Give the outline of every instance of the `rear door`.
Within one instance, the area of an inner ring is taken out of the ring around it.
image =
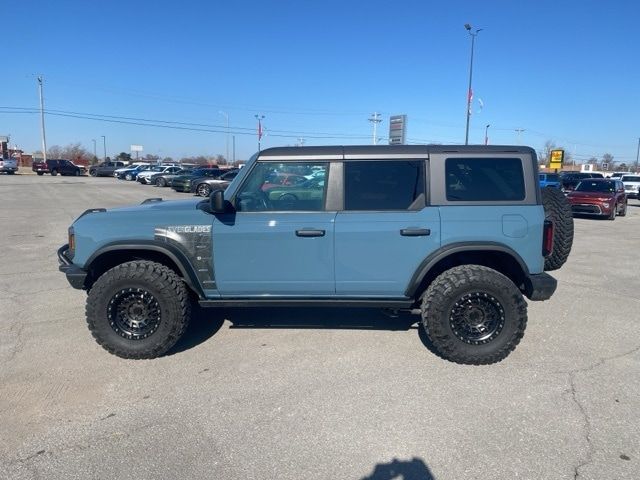
[[[340,295],[359,296],[403,297],[410,280],[423,259],[440,246],[440,221],[438,208],[426,207],[426,153],[417,159],[415,155],[400,159],[360,159],[349,161],[349,155],[345,157],[343,178],[344,207],[336,216],[335,229],[335,259],[336,293]]]

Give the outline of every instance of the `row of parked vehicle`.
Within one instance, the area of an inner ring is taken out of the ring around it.
[[[199,168],[189,165],[166,164],[162,165],[135,164],[129,166],[118,168],[113,171],[113,176],[121,180],[138,182],[147,185],[154,185],[158,187],[170,187],[179,192],[194,193],[199,196],[208,197],[212,191],[226,188],[240,170],[236,168],[228,169],[223,169],[215,167]]]
[[[615,172],[607,178],[600,172],[561,172],[559,173],[539,173],[539,180],[541,188],[560,188],[570,202],[573,214],[603,217],[613,221],[617,216],[626,216],[628,203],[628,199],[640,199],[640,175],[629,172]]]

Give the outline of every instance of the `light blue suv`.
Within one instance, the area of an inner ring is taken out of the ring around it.
[[[86,211],[69,227],[69,243],[59,250],[60,267],[73,287],[87,290],[87,323],[98,343],[112,353],[125,358],[152,358],[166,353],[186,330],[192,300],[204,307],[337,306],[378,307],[417,313],[427,334],[442,357],[459,363],[486,364],[503,360],[523,337],[528,311],[525,300],[548,300],[556,288],[556,281],[544,271],[559,268],[569,256],[573,234],[572,213],[559,189],[539,189],[536,153],[528,147],[471,146],[340,146],[272,148],[255,154],[225,191],[215,191],[208,200],[163,201],[149,200],[138,206],[108,210],[99,208]]]

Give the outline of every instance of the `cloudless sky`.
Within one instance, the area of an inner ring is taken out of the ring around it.
[[[303,137],[306,145],[372,143],[371,113],[382,113],[377,136],[387,137],[389,115],[408,114],[408,137],[412,143],[464,143],[467,83],[471,42],[464,23],[481,29],[475,47],[470,143],[483,143],[486,124],[491,144],[526,144],[540,150],[548,139],[574,153],[580,162],[610,152],[616,161],[635,162],[640,130],[640,6],[631,0],[515,1],[305,1],[139,1],[5,0],[3,4],[3,72],[0,78],[0,108],[0,126],[0,135],[11,134],[11,143],[29,152],[41,149],[39,115],[28,109],[38,108],[37,73],[44,76],[47,146],[79,142],[91,152],[94,138],[98,143],[98,156],[102,156],[102,135],[106,136],[107,154],[112,156],[137,144],[144,145],[144,152],[172,157],[225,154],[225,118],[219,111],[227,112],[238,159],[245,159],[257,150],[255,114],[265,115],[262,148],[293,144]],[[181,130],[77,118],[106,114],[116,122],[150,123],[138,119],[191,124],[161,123]]]

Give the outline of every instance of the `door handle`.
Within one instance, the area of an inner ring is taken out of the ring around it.
[[[430,229],[424,228],[406,228],[400,230],[400,234],[403,236],[429,236],[431,232],[430,233]]]
[[[325,234],[325,230],[311,229],[299,229],[301,230],[296,230],[296,236],[301,237],[323,237]]]

